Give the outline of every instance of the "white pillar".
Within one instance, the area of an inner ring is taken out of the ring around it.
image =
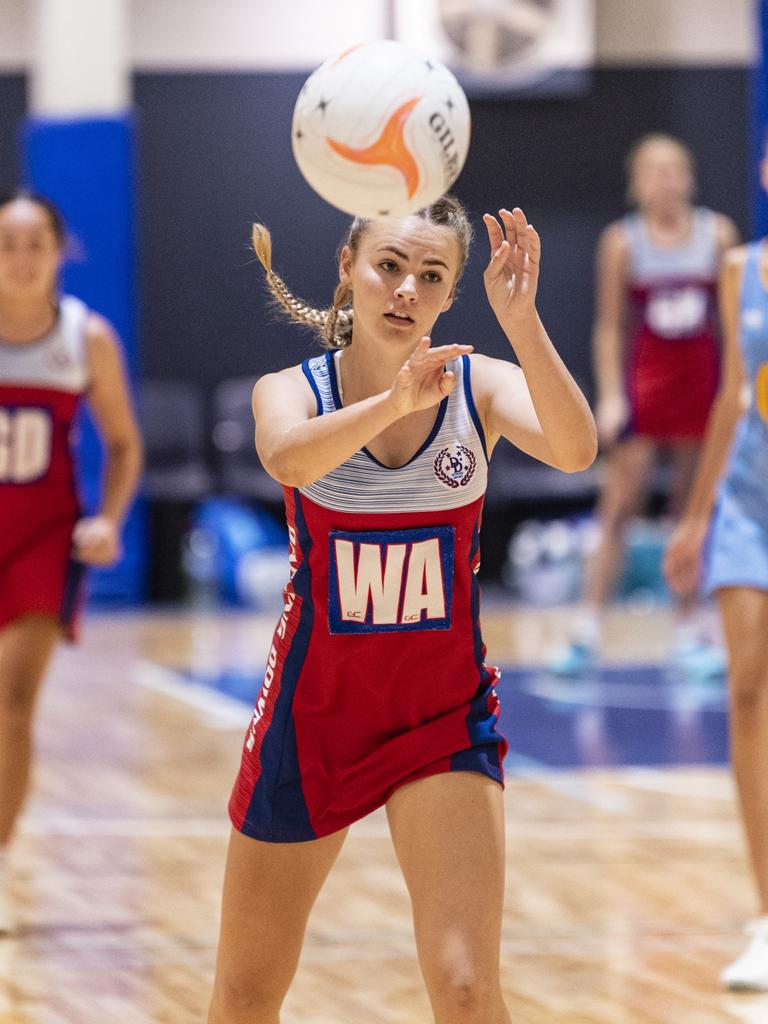
[[[28,29],[31,37],[30,112],[33,117],[63,119],[122,114],[130,107],[131,97],[128,38],[128,0],[30,0]]]

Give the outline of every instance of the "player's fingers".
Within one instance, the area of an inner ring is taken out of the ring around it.
[[[488,234],[491,252],[495,253],[503,240],[504,236],[502,229],[495,217],[487,213],[483,215],[483,221],[486,227]]]
[[[502,271],[510,254],[510,245],[507,240],[503,240],[498,247],[492,254],[491,259],[485,271],[485,276],[492,279],[498,276]]]
[[[687,596],[694,588],[698,578],[698,564],[683,555],[674,555],[665,566],[665,575],[670,588],[681,597]]]
[[[506,237],[509,243],[513,246],[518,243],[519,225],[513,213],[505,208],[503,208],[498,212],[504,224]]]
[[[115,546],[109,543],[102,543],[104,544],[95,545],[82,555],[84,560],[93,565],[107,565],[112,563],[118,557],[119,551]]]
[[[473,347],[471,344],[457,343],[451,343],[445,345],[437,346],[430,350],[430,356],[437,355],[442,356],[447,353],[449,358],[460,353],[468,353],[473,351]]]
[[[449,370],[442,374],[439,383],[439,388],[442,395],[445,396],[451,393],[454,389],[456,385],[456,377],[454,372]]]
[[[526,233],[526,251],[531,261],[538,267],[541,256],[541,241],[539,236],[533,225],[529,224]]]
[[[515,266],[516,270],[525,271],[524,273],[536,275],[538,271],[540,256],[540,248],[529,236],[528,230],[526,230],[525,236],[520,239],[520,243],[516,251]]]
[[[430,370],[443,365],[452,360],[460,356],[471,353],[473,350],[472,346],[462,345],[453,345],[449,346],[442,346],[438,349],[430,350],[429,357],[425,362],[425,367]]]
[[[416,346],[412,354],[404,364],[403,369],[413,368],[423,363],[430,353],[430,348],[431,340],[429,336],[422,336]]]
[[[670,586],[673,591],[678,597],[683,598],[687,597],[693,592],[695,584],[693,579],[690,573],[677,571],[669,581]]]
[[[77,549],[80,554],[91,556],[97,555],[102,551],[106,550],[107,546],[103,541],[89,539],[81,542],[77,545]]]
[[[663,574],[667,583],[671,589],[676,590],[676,586],[678,571],[676,562],[665,559],[663,566]]]

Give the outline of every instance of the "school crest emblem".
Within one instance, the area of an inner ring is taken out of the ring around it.
[[[476,457],[470,448],[458,443],[440,449],[434,461],[434,473],[438,480],[446,486],[453,489],[467,486],[474,474],[476,463]]]

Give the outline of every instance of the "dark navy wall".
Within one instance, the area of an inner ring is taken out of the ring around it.
[[[348,220],[317,198],[302,180],[291,156],[289,125],[293,103],[304,76],[300,74],[139,75],[134,83],[139,125],[142,258],[141,270],[143,369],[148,376],[186,376],[211,384],[229,375],[262,373],[300,360],[313,349],[311,339],[267,310],[260,275],[247,248],[251,219],[263,218],[274,234],[274,264],[298,294],[319,304],[328,302],[334,282],[334,254]],[[544,321],[580,381],[589,388],[589,334],[592,311],[593,252],[600,228],[624,209],[623,156],[638,133],[656,128],[683,136],[698,155],[701,199],[734,217],[743,232],[748,230],[748,73],[744,68],[682,69],[602,69],[596,70],[592,91],[579,98],[472,102],[473,136],[469,159],[456,187],[478,224],[483,210],[520,203],[543,236],[544,255],[540,305]],[[439,323],[435,338],[470,340],[489,354],[503,354],[505,344],[485,304],[481,277],[485,254],[485,240],[479,236],[458,303]]]
[[[0,74],[0,190],[9,190],[17,186],[21,175],[21,152],[19,131],[26,112],[26,90],[25,79],[23,75]]]
[[[135,80],[138,133],[141,364],[145,376],[193,378],[209,386],[226,376],[264,372],[300,360],[311,350],[312,340],[269,311],[248,244],[250,220],[262,217],[274,231],[276,266],[298,293],[319,304],[328,301],[334,283],[334,254],[348,220],[315,197],[296,170],[290,151],[288,122],[303,74],[140,74]],[[623,155],[639,131],[661,128],[682,135],[698,154],[701,199],[733,215],[743,232],[748,232],[748,73],[744,68],[680,69],[600,69],[596,70],[590,94],[579,98],[473,102],[473,144],[457,188],[478,223],[483,210],[520,202],[542,234],[545,253],[539,303],[545,323],[580,380],[589,386],[589,344],[594,247],[600,228],[623,210]],[[483,351],[500,354],[506,350],[481,293],[485,242],[480,236],[457,304],[439,323],[435,337],[470,339]],[[26,109],[23,76],[0,74],[0,183],[15,184],[19,176],[18,130]]]

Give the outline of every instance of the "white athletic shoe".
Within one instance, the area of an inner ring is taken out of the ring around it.
[[[749,923],[745,928],[745,932],[752,937],[746,950],[721,973],[721,983],[726,989],[748,991],[768,991],[768,915]]]
[[[546,668],[557,676],[579,678],[594,672],[597,666],[599,657],[596,645],[573,639],[563,648],[556,650],[546,662]]]
[[[725,681],[728,666],[726,653],[722,647],[699,640],[681,641],[675,644],[670,654],[671,663],[682,671],[686,678],[691,682],[706,683],[713,683]]]

